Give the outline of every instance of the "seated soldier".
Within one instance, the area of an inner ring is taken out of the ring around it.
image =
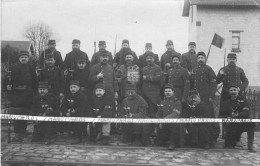
[[[230,86],[229,91],[230,99],[229,99],[224,103],[223,110],[224,111],[220,112],[220,117],[230,118],[245,119],[249,119],[250,114],[249,105],[249,104],[246,98],[243,98],[238,95],[239,93],[239,88],[236,86]],[[251,152],[255,152],[255,150],[253,146],[254,138],[254,130],[255,124],[253,123],[227,123],[226,126],[225,144],[225,148],[234,148],[236,144],[240,139],[241,135],[243,132],[247,132],[248,136],[248,150]]]
[[[57,112],[58,106],[58,101],[57,97],[53,94],[48,92],[48,82],[47,82],[41,81],[43,82],[39,82],[38,91],[38,95],[34,96],[31,109],[32,113],[32,115],[37,116],[57,116],[58,114],[58,110]],[[55,134],[55,128],[56,122],[44,121],[37,121],[34,126],[34,129],[32,138],[32,142],[37,142],[42,140],[43,139],[45,140],[45,144],[48,145],[52,142],[52,138]]]
[[[185,124],[186,137],[185,141],[187,145],[194,146],[198,146],[207,149],[209,149],[211,144],[213,144],[219,134],[219,131],[214,129],[214,124],[208,123],[188,123],[190,124]],[[189,94],[187,100],[183,105],[182,111],[180,117],[185,118],[214,118],[212,114],[210,112],[208,105],[201,101],[200,100],[200,96],[196,89],[189,90]],[[212,132],[212,130],[214,131],[216,132]]]
[[[104,84],[96,84],[94,92],[95,93],[92,100],[92,106],[93,110],[92,113],[93,117],[106,118],[113,118],[113,108],[112,110],[113,104],[113,98],[106,94]],[[111,127],[111,123],[95,123],[97,124],[93,124],[91,130],[91,137],[92,141],[98,141],[102,139],[102,141],[103,145],[107,145],[109,143],[109,139]]]
[[[171,84],[167,84],[164,88],[164,99],[159,107],[158,111],[156,115],[157,118],[179,118],[180,113],[181,109],[181,103],[174,95],[173,87]],[[159,126],[157,130],[157,135],[155,143],[158,145],[165,145],[167,140],[169,140],[170,144],[168,148],[170,150],[174,150],[175,148],[175,144],[179,142],[180,129],[180,125],[178,124],[172,123],[174,124],[168,123],[164,123],[166,124],[159,124]]]
[[[73,81],[70,81],[70,93],[67,95],[65,97],[62,104],[61,109],[60,107],[63,116],[70,117],[86,117],[90,115],[90,104],[88,99],[87,98],[87,97],[80,89],[79,81],[75,80],[71,80]],[[82,135],[86,126],[86,124],[81,122],[67,122],[68,126],[67,125],[69,134],[72,130],[76,135],[76,139],[75,139],[70,143],[74,144],[78,144],[82,142]]]
[[[144,99],[139,95],[137,94],[137,90],[135,85],[130,84],[126,86],[126,96],[127,96],[122,102],[122,104],[120,112],[120,117],[123,118],[145,118],[147,111],[148,106]],[[122,128],[123,142],[126,143],[130,142],[134,145],[139,146],[137,145],[141,145],[142,137],[143,126],[142,124],[134,123],[128,124],[124,123],[123,125],[122,123]]]

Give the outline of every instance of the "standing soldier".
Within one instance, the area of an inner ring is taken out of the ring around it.
[[[69,84],[70,84],[70,93],[66,95],[63,101],[63,103],[60,109],[62,113],[63,116],[68,117],[89,117],[90,115],[90,104],[89,100],[86,95],[85,96],[83,92],[81,92],[80,88],[79,81],[75,80],[71,80]],[[73,131],[76,136],[76,140],[75,138],[71,143],[74,144],[78,144],[82,142],[82,137],[86,124],[81,122],[70,122],[68,126],[68,132],[69,132]]]
[[[164,73],[165,71],[167,74],[168,70],[172,67],[172,59],[174,55],[177,56],[181,57],[181,54],[175,51],[174,48],[173,42],[170,40],[168,40],[166,44],[166,48],[167,50],[161,57],[161,61],[160,59],[161,65],[161,67]]]
[[[137,94],[136,87],[136,86],[129,84],[126,88],[126,93],[127,97],[123,100],[122,105],[120,112],[120,117],[123,118],[143,118],[146,116],[147,112],[147,104],[143,98]],[[123,142],[128,143],[126,142],[131,142],[132,144],[136,146],[141,145],[143,132],[142,134],[143,129],[143,125],[138,123],[132,123],[128,124],[122,124]]]
[[[42,68],[43,70],[45,61],[45,56],[46,52],[50,52],[48,53],[53,54],[55,61],[55,66],[60,68],[60,69],[64,70],[66,67],[62,59],[61,53],[57,50],[56,49],[56,41],[54,40],[49,40],[48,43],[48,49],[45,50],[45,52],[42,52],[39,60],[41,70]]]
[[[212,109],[211,112],[215,116],[214,114],[213,101],[215,97],[216,89],[217,91],[216,77],[215,73],[211,67],[207,65],[206,64],[206,56],[204,52],[198,52],[197,57],[198,65],[195,69],[194,71],[195,73],[195,79],[194,84],[195,82],[195,87],[198,91],[200,95],[201,100],[206,103],[209,104],[210,108]]]
[[[142,90],[142,94],[148,105],[148,117],[151,118],[155,118],[155,115],[157,111],[157,104],[160,103],[160,93],[162,73],[160,66],[159,66],[154,63],[154,57],[152,53],[151,53],[146,56],[147,66],[142,69],[141,72],[141,78],[142,84],[141,82]],[[144,127],[144,145],[148,145],[152,142],[150,142],[150,137],[155,128],[155,124],[146,124]]]
[[[126,64],[121,65],[116,72],[116,79],[118,80],[120,95],[120,101],[121,101],[126,97],[125,94],[126,90],[126,86],[129,84],[131,84],[137,87],[140,80],[140,71],[139,67],[135,64],[133,64],[133,57],[132,52],[128,52],[127,54],[126,52]]]
[[[12,91],[11,100],[11,104],[10,113],[20,115],[27,115],[29,112],[32,102],[33,94],[35,90],[36,92],[37,86],[37,77],[34,69],[28,64],[29,58],[29,53],[26,51],[21,51],[19,54],[19,63],[11,68],[11,80],[9,85],[7,85],[7,89],[8,91]],[[25,120],[14,120],[14,128],[15,136],[12,141],[16,141],[20,142],[22,141],[22,137],[25,133],[26,135],[27,121]]]
[[[100,62],[100,55],[102,51],[106,50],[106,42],[104,41],[99,41],[98,47],[99,45],[99,51],[93,54],[91,61],[90,66],[92,66]],[[109,59],[108,64],[113,65],[113,57],[110,51],[109,53],[108,51],[109,55]]]
[[[183,54],[182,53],[182,58],[181,65],[189,71],[189,73],[192,73],[192,70],[194,73],[195,67],[196,69],[198,62],[197,64],[196,48],[196,43],[194,42],[189,42],[188,47],[189,51]]]
[[[112,118],[114,117],[113,112],[113,107],[114,103],[113,102],[113,98],[112,98],[108,95],[106,93],[104,84],[96,84],[94,91],[95,94],[93,95],[92,104],[93,111],[92,112],[93,117],[106,118]],[[92,126],[91,139],[96,141],[102,140],[103,145],[107,145],[109,143],[109,139],[111,128],[111,123],[95,123],[95,126]]]
[[[132,54],[134,57],[134,64],[138,65],[138,56],[137,58],[136,53],[131,50],[129,46],[129,40],[126,40],[126,39],[122,41],[122,46],[121,50],[117,53],[116,54],[114,58],[114,62],[113,67],[116,67],[114,68],[121,66],[119,65],[125,64],[125,53],[130,52],[132,52]]]
[[[80,56],[75,60],[77,61],[77,65],[73,74],[70,79],[71,80],[75,80],[79,81],[81,91],[88,97],[90,98],[92,93],[91,87],[90,83],[88,79],[90,71],[89,72],[89,68],[87,68],[87,60],[85,56]]]
[[[190,81],[188,73],[188,71],[184,68],[180,66],[180,56],[176,55],[173,55],[172,61],[173,65],[173,69],[172,67],[168,72],[168,83],[173,85],[174,90],[175,94],[175,97],[179,99],[179,100],[183,102],[186,101],[190,87]]]
[[[176,98],[174,94],[173,87],[171,84],[167,84],[164,88],[164,95],[165,95],[164,99],[161,104],[161,106],[158,111],[156,115],[157,118],[163,118],[167,119],[172,118],[179,118],[179,117],[181,110],[181,104],[180,100]],[[158,145],[165,145],[167,140],[170,140],[170,144],[168,148],[170,150],[174,150],[175,148],[176,143],[179,143],[182,148],[183,144],[183,141],[181,137],[179,137],[182,132],[181,132],[180,128],[180,124],[169,124],[165,123],[167,124],[159,124],[159,129],[157,130],[157,134],[156,141]]]
[[[181,62],[181,66],[187,69],[189,73],[190,77],[191,85],[191,89],[193,89],[195,85],[194,84],[194,75],[195,71],[193,71],[197,68],[198,62],[197,64],[196,48],[196,43],[194,42],[189,42],[188,46],[189,50],[189,51],[183,54],[182,53]]]
[[[147,66],[146,59],[147,54],[145,53],[150,52],[152,52],[152,43],[146,43],[145,48],[145,52],[144,54],[139,56],[139,65],[141,69],[146,66]],[[155,64],[159,65],[160,67],[159,57],[158,59],[158,54],[154,54],[155,60]]]
[[[57,97],[53,94],[48,92],[49,87],[48,82],[42,81],[40,82],[39,83],[38,90],[38,94],[33,98],[31,110],[33,116],[57,116],[58,114],[58,102]],[[33,135],[32,142],[36,142],[41,140],[39,139],[43,139],[45,140],[45,144],[48,145],[51,143],[52,138],[55,134],[55,123],[57,122],[39,122],[37,121],[34,127],[34,132],[35,134]]]
[[[67,68],[67,69],[64,73],[66,76],[68,73],[68,72],[73,72],[77,64],[76,59],[80,56],[85,56],[86,58],[87,68],[89,68],[90,61],[89,60],[88,55],[84,52],[80,50],[80,40],[76,39],[75,38],[72,42],[72,51],[66,55],[64,62]],[[70,73],[71,74],[73,73]]]
[[[105,51],[102,51],[101,55],[100,53],[100,62],[97,64],[91,67],[90,71],[89,80],[94,85],[98,84],[99,83],[103,83],[105,86],[105,90],[107,94],[108,95],[112,98],[115,99],[115,97],[118,98],[118,85],[115,79],[115,75],[113,67],[109,64],[108,65],[109,57],[109,52]]]
[[[249,104],[246,98],[239,96],[239,88],[236,86],[231,85],[229,89],[229,92],[230,98],[224,102],[223,110],[220,115],[221,117],[230,118],[245,119],[249,119],[250,117],[250,113]],[[241,134],[246,131],[248,135],[248,150],[251,152],[256,152],[253,145],[254,141],[254,128],[255,124],[253,123],[228,123],[230,124],[226,124],[225,147],[226,148],[234,148],[237,142],[240,141]]]
[[[55,66],[55,61],[54,54],[49,53],[51,52],[46,52],[45,59],[46,66],[45,69],[41,70],[39,74],[38,72],[37,74],[40,81],[46,81],[50,84],[49,85],[50,92],[54,94],[55,96],[60,98],[64,97],[65,86],[64,77],[62,73],[61,69]]]
[[[234,85],[238,87],[239,91],[239,95],[240,95],[244,96],[245,90],[247,87],[249,83],[247,78],[245,74],[243,69],[237,66],[236,67],[237,58],[235,53],[229,53],[227,57],[227,59],[228,65],[220,69],[216,80],[217,84],[223,83],[223,86],[221,94],[220,105],[220,114],[223,114],[221,113],[223,110],[223,102],[229,99],[229,94],[228,89],[230,85]]]

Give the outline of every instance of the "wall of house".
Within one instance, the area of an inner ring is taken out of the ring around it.
[[[207,54],[211,42],[215,32],[226,39],[222,50],[212,45],[208,61],[208,63],[214,70],[217,74],[218,70],[224,65],[224,53],[226,47],[226,55],[231,51],[232,41],[232,34],[229,30],[242,30],[241,35],[241,42],[240,44],[241,52],[237,53],[238,61],[238,66],[242,67],[248,77],[251,86],[260,86],[260,63],[259,59],[260,55],[260,10],[255,8],[250,8],[246,7],[242,8],[224,7],[206,7],[198,6],[196,12],[197,10],[196,19],[192,22],[200,21],[202,26],[196,26],[196,23],[190,23],[190,27],[189,36],[192,38],[196,37],[197,47],[197,51],[203,51]]]

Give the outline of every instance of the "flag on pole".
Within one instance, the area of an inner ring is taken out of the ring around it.
[[[224,38],[219,35],[215,33],[211,44],[219,48],[222,48],[224,42]]]

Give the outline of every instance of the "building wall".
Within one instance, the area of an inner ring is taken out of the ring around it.
[[[260,53],[260,9],[247,8],[207,7],[198,6],[197,9],[196,20],[193,20],[193,23],[190,23],[190,30],[189,35],[191,39],[196,38],[195,40],[197,43],[197,51],[204,51],[207,55],[209,48],[215,32],[226,39],[222,50],[212,45],[208,61],[208,63],[214,70],[217,74],[218,70],[224,65],[224,53],[226,47],[226,55],[231,51],[232,41],[232,34],[229,30],[242,30],[241,35],[241,44],[240,42],[241,53],[237,53],[238,59],[237,65],[243,68],[245,72],[249,79],[249,86],[260,86],[260,65],[259,61]],[[196,21],[201,21],[201,26],[196,26]]]

